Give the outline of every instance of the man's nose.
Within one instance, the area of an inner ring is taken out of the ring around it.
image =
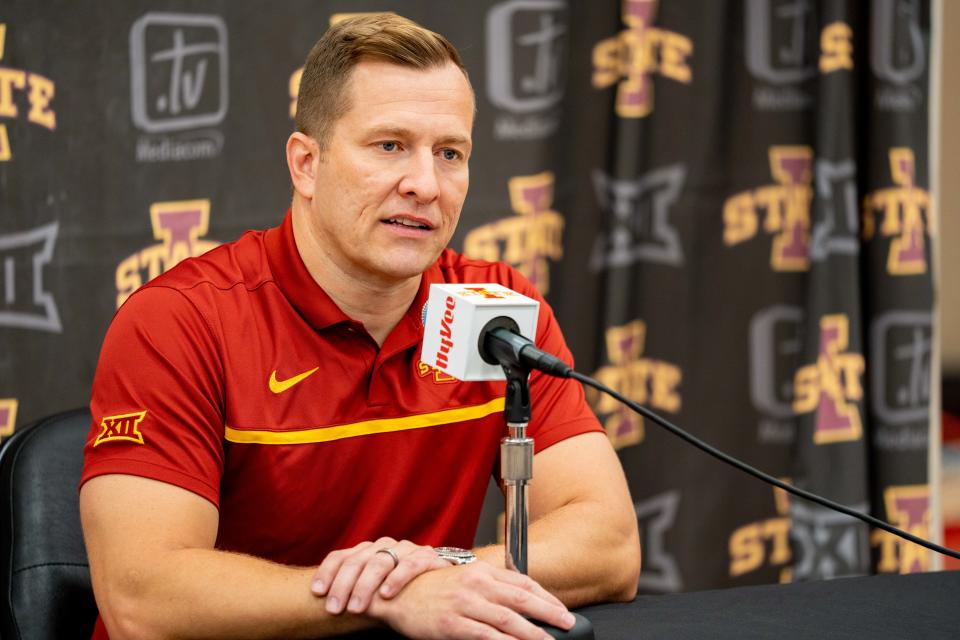
[[[423,149],[411,154],[405,168],[405,172],[398,186],[400,193],[405,196],[413,197],[420,203],[428,203],[437,198],[439,191],[439,183],[437,174],[436,159],[431,149]]]

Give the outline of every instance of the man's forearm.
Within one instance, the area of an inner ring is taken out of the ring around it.
[[[324,599],[311,594],[310,584],[314,569],[288,567],[253,557],[210,549],[181,549],[163,552],[160,557],[152,558],[148,567],[132,571],[108,584],[98,592],[100,607],[113,640],[132,638],[312,638],[336,635],[376,625],[372,618],[345,613],[336,616],[326,613]]]
[[[604,601],[620,601],[632,599],[636,592],[640,568],[640,549],[635,512],[623,472],[615,453],[604,433],[590,432],[561,441],[535,454],[529,499],[531,524],[528,533],[528,565],[530,576],[571,608]],[[499,566],[504,565],[503,546],[481,549],[478,555]]]
[[[530,525],[528,535],[528,559],[529,575],[571,608],[597,602],[631,600],[636,593],[640,564],[640,550],[635,524],[624,517],[622,512],[611,513],[609,507],[591,502],[573,502],[547,514]],[[505,563],[505,546],[493,545],[476,550],[478,557],[496,566],[503,567]]]

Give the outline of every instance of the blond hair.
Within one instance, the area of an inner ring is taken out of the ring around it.
[[[437,68],[453,63],[467,75],[458,51],[446,38],[406,18],[389,13],[377,13],[351,17],[331,26],[312,48],[306,59],[298,93],[295,123],[297,130],[315,138],[321,148],[325,148],[335,122],[349,110],[348,89],[353,67],[364,59],[371,59],[419,69]]]

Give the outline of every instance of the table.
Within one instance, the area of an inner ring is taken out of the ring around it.
[[[578,611],[593,622],[597,640],[765,638],[867,638],[871,639],[960,638],[960,571],[905,575],[888,575],[840,579],[784,585],[769,585],[655,596],[639,596],[632,603],[586,607]]]
[[[889,575],[848,578],[783,585],[765,585],[666,595],[640,595],[633,602],[586,607],[578,610],[592,622],[597,640],[701,640],[757,638],[796,639],[827,639],[912,640],[924,638],[960,638],[960,571],[904,575]],[[348,636],[352,639],[401,639],[399,635],[389,631],[368,632]]]

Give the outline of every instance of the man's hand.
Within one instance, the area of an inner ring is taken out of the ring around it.
[[[425,639],[444,638],[517,638],[521,640],[543,640],[548,637],[544,631],[524,618],[528,617],[564,629],[572,628],[575,620],[562,603],[529,577],[513,571],[494,567],[486,562],[480,561],[471,564],[425,573],[413,580],[393,599],[373,598],[368,614],[385,622],[392,628],[406,636]]]
[[[314,575],[312,585],[313,594],[326,597],[326,610],[332,614],[339,614],[346,610],[352,613],[361,613],[367,610],[375,594],[385,599],[392,598],[414,578],[427,571],[451,566],[449,562],[439,557],[431,547],[418,545],[406,540],[400,541],[385,536],[374,542],[365,541],[349,549],[333,551],[326,556]],[[397,558],[383,550],[389,549]]]

